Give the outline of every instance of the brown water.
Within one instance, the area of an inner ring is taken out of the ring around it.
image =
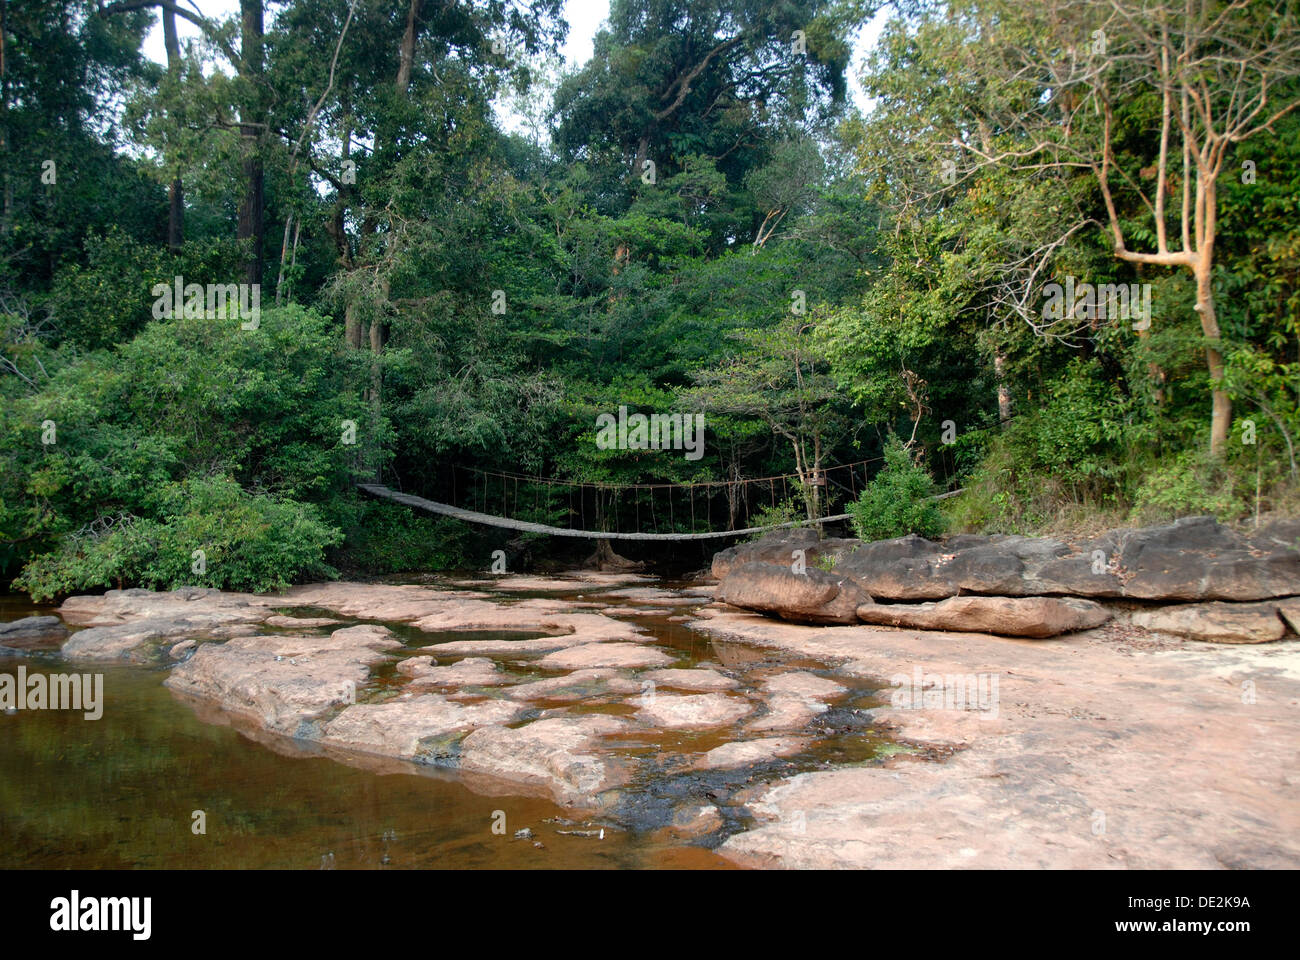
[[[685,759],[735,738],[733,731],[645,732],[619,739],[618,750],[639,760],[639,770],[618,808],[599,814],[576,814],[539,797],[476,794],[452,771],[400,762],[330,754],[311,744],[252,730],[219,710],[182,700],[163,687],[165,667],[69,665],[53,653],[0,656],[0,672],[103,672],[105,706],[100,720],[87,721],[80,712],[49,710],[0,714],[0,868],[659,868],[728,868],[730,864],[707,848],[751,822],[744,806],[729,796],[739,789],[800,771],[871,760],[890,741],[861,717],[860,710],[875,704],[873,684],[835,679],[853,687],[849,697],[814,722],[815,744],[806,754],[738,771],[685,772]],[[677,667],[709,665],[737,672],[781,667],[824,670],[825,664],[785,660],[748,645],[717,642],[668,618],[684,611],[676,607],[659,614],[627,617],[653,635],[660,647],[678,657]],[[670,838],[660,829],[678,804],[716,802],[726,821],[725,830],[695,841]],[[390,623],[414,655],[430,642],[485,638],[485,633],[426,633]],[[12,596],[0,598],[0,621],[48,613],[52,610]],[[598,701],[569,707],[613,713],[628,705]],[[206,815],[206,834],[193,832],[195,810]],[[604,829],[604,838],[560,833]],[[523,827],[533,836],[515,839]]]

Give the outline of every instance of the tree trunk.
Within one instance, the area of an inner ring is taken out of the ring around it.
[[[409,85],[418,30],[418,20],[423,0],[410,0],[406,24],[399,50],[399,68],[396,79],[396,88],[399,93],[404,93]]]
[[[170,252],[175,255],[180,253],[183,244],[184,228],[184,193],[181,176],[175,175],[169,186],[169,207],[168,244]],[[164,8],[162,12],[164,39],[169,73],[174,77],[179,77],[181,66],[179,43],[174,11]]]
[[[1012,401],[1010,389],[1005,377],[1006,358],[1002,353],[998,351],[994,358],[994,368],[997,385],[997,399],[1000,424],[1005,427],[1012,418]]]
[[[1215,312],[1211,282],[1211,260],[1208,249],[1203,249],[1195,271],[1197,294],[1196,308],[1200,316],[1202,329],[1207,339],[1206,358],[1209,375],[1212,381],[1220,381],[1224,373],[1223,357],[1219,347],[1220,333]],[[1212,392],[1212,402],[1210,452],[1212,457],[1221,457],[1225,451],[1231,425],[1231,400],[1227,392],[1220,387],[1213,387]]]
[[[241,72],[253,90],[250,103],[245,105],[241,113],[243,121],[240,128],[245,154],[243,165],[245,192],[238,213],[237,239],[249,241],[250,247],[245,265],[246,283],[260,285],[262,280],[262,248],[264,228],[264,170],[259,151],[266,118],[261,89],[263,62],[263,0],[240,0],[241,18]]]

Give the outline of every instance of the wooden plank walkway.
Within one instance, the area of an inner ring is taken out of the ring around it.
[[[526,532],[556,536],[592,539],[655,541],[678,541],[735,537],[775,529],[788,528],[808,525],[808,521],[803,521],[733,530],[698,533],[658,533],[587,531],[516,520],[472,511],[410,495],[398,493],[382,485],[372,484],[358,484],[358,489],[372,496],[401,504],[418,510],[450,517],[467,522]],[[822,523],[848,519],[850,514],[840,514],[822,518]]]

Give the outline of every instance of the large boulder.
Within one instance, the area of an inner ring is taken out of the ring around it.
[[[1110,612],[1096,602],[1072,598],[961,596],[934,603],[906,604],[863,604],[857,608],[858,617],[865,623],[931,630],[961,631],[1040,639],[1099,626],[1111,618]]]
[[[853,541],[811,541],[812,531],[795,531],[723,551],[715,560],[715,570],[729,571],[747,557],[789,565],[792,549],[806,549],[808,556],[834,554],[834,574],[848,576],[878,601],[893,602],[938,600],[969,594],[1014,597],[1065,595],[1098,598],[1185,601],[1255,601],[1300,594],[1300,521],[1277,521],[1247,538],[1219,524],[1211,517],[1194,517],[1159,526],[1114,531],[1090,540],[1067,542],[1051,538],[961,535],[938,543],[914,535],[866,544]]]
[[[711,571],[715,578],[722,580],[733,570],[750,563],[768,563],[790,567],[796,560],[795,551],[804,551],[804,562],[810,567],[821,557],[829,555],[838,557],[846,553],[860,542],[855,540],[830,538],[821,540],[816,530],[807,528],[795,528],[771,533],[758,540],[739,544],[714,555]]]
[[[37,616],[25,618],[10,622],[0,623],[0,646],[15,648],[26,648],[60,642],[67,637],[68,632],[60,618],[53,616]]]
[[[1268,642],[1281,639],[1292,617],[1283,618],[1286,613],[1294,616],[1300,605],[1300,597],[1285,603],[1252,603],[1236,604],[1216,602],[1200,604],[1190,604],[1136,612],[1131,617],[1133,624],[1155,632],[1166,633],[1202,641],[1239,644]]]
[[[731,605],[797,622],[820,624],[848,624],[857,622],[856,611],[859,605],[871,602],[871,597],[849,577],[829,573],[811,565],[802,573],[794,573],[788,565],[758,562],[745,564],[731,570],[719,585],[715,598]]]

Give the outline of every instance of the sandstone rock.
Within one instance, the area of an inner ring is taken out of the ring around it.
[[[385,627],[363,625],[335,631],[327,637],[286,635],[237,638],[222,644],[202,645],[191,658],[174,668],[164,684],[177,692],[216,703],[223,709],[249,717],[270,731],[296,737],[302,725],[330,707],[354,702],[357,687],[369,677],[369,666],[385,658],[384,650],[402,646]]]
[[[794,528],[789,530],[775,531],[755,541],[739,544],[714,554],[711,570],[714,577],[721,580],[734,570],[749,563],[768,563],[789,568],[795,560],[794,551],[802,549],[807,566],[813,567],[816,560],[823,556],[840,556],[860,542],[853,540],[831,539],[820,539],[816,530],[805,528]]]
[[[1196,640],[1220,643],[1262,643],[1280,639],[1285,633],[1286,627],[1279,615],[1279,604],[1272,603],[1231,604],[1215,602],[1200,604],[1194,604],[1135,612],[1131,618],[1134,625],[1157,632],[1173,634]]]
[[[822,701],[834,699],[847,692],[847,688],[836,682],[806,671],[789,671],[761,681],[760,685],[765,693],[776,696],[785,696]]]
[[[71,659],[85,660],[144,659],[149,647],[171,639],[189,636],[206,631],[206,625],[186,619],[149,618],[143,620],[104,627],[91,627],[74,633],[62,646],[63,655]]]
[[[680,689],[702,691],[717,691],[731,689],[739,685],[737,681],[715,670],[704,668],[694,669],[664,669],[645,672],[640,675],[641,681],[648,681],[660,686]]]
[[[797,737],[771,737],[752,740],[731,742],[709,750],[694,763],[696,769],[727,769],[747,766],[799,753],[809,744],[809,739]]]
[[[68,630],[58,616],[34,616],[0,624],[0,646],[16,648],[26,648],[43,644],[61,642],[68,636]]]
[[[672,819],[666,828],[668,833],[681,838],[693,838],[705,836],[724,827],[724,821],[717,807],[712,804],[688,804],[674,810]]]
[[[844,576],[832,574],[810,565],[803,574],[793,573],[788,565],[782,566],[769,563],[748,563],[731,569],[720,584],[716,594],[717,601],[798,622],[828,624],[857,622],[856,610],[859,605],[870,602],[871,598],[853,581]]]
[[[619,671],[611,668],[581,669],[565,675],[516,685],[504,693],[512,700],[582,700],[616,694],[624,694],[636,692],[642,689],[642,685]]]
[[[553,652],[537,660],[537,667],[549,670],[577,670],[602,667],[625,668],[653,667],[672,663],[672,658],[659,649],[634,643],[612,642],[608,643],[588,643]]]
[[[601,737],[626,730],[628,722],[612,716],[594,714],[584,716],[541,719],[518,728],[484,727],[469,734],[461,743],[460,769],[535,786],[545,790],[559,803],[572,806],[599,806],[600,794],[627,781],[631,774],[625,763],[609,756],[598,755]]]
[[[814,718],[828,709],[826,704],[818,700],[794,696],[778,695],[768,701],[765,713],[746,724],[746,730],[758,732],[794,730],[802,729]]]
[[[442,738],[479,727],[510,722],[522,711],[519,705],[499,700],[489,700],[471,704],[462,704],[436,694],[423,695],[376,704],[357,704],[350,706],[325,726],[321,741],[326,744],[411,760],[422,758],[421,741],[427,738]]]
[[[865,623],[922,629],[973,632],[1039,639],[1096,627],[1110,619],[1111,614],[1097,602],[1072,598],[961,596],[934,603],[910,604],[862,604],[857,611],[858,617]]]
[[[400,662],[397,667],[398,672],[413,678],[413,683],[436,686],[490,686],[510,683],[510,678],[498,670],[496,664],[491,659],[470,657],[448,666],[436,666],[432,657],[420,656],[409,658]]]
[[[335,619],[322,617],[296,617],[280,615],[276,615],[268,618],[265,622],[268,626],[303,629],[337,625],[340,621]]]
[[[699,729],[729,725],[737,722],[752,712],[752,707],[745,701],[719,693],[692,695],[664,695],[644,696],[632,702],[641,704],[635,718],[651,725],[664,729]]]
[[[1283,598],[1277,602],[1278,613],[1293,632],[1300,634],[1300,597]]]
[[[850,577],[877,601],[933,601],[970,593],[1014,597],[1058,595],[1105,598],[1250,601],[1300,594],[1300,521],[1276,521],[1249,538],[1238,535],[1209,517],[1193,517],[1154,527],[1114,531],[1090,540],[1068,543],[1049,538],[961,535],[937,543],[914,536],[870,543],[839,541],[831,551],[838,557],[833,572]],[[730,573],[745,557],[788,563],[791,549],[812,544],[805,532],[803,542],[783,534],[721,552],[715,573]]]

